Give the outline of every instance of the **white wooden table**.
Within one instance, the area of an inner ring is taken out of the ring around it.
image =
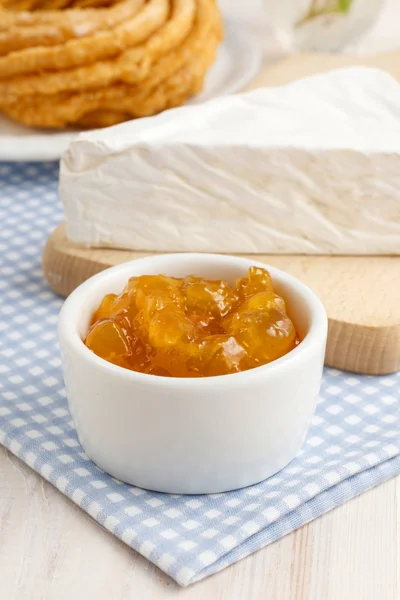
[[[0,600],[159,600],[175,598],[194,600],[399,600],[400,593],[400,478],[393,479],[334,510],[275,543],[217,574],[186,589],[182,589],[155,567],[102,528],[49,484],[0,446]]]

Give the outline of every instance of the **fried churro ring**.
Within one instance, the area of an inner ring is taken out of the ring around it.
[[[48,25],[58,29],[74,32],[74,29],[78,28],[78,33],[83,28],[93,21],[100,20],[106,24],[106,19],[112,6],[105,8],[76,8],[74,5],[61,13],[60,10],[67,6],[67,3],[63,4],[64,0],[49,0],[48,8],[46,10],[29,12],[30,11],[14,12],[0,7],[0,31],[8,31],[12,28],[19,27],[36,27]],[[141,0],[141,6],[143,6],[146,0]],[[112,4],[119,4],[117,2]]]
[[[72,5],[74,0],[39,0],[35,5],[35,11],[41,11],[50,9],[53,10],[63,10]]]
[[[168,80],[155,89],[151,95],[144,99],[135,99],[129,98],[129,86],[124,86],[126,90],[122,92],[123,99],[119,97],[122,91],[116,89],[115,97],[111,99],[112,91],[108,102],[104,102],[105,108],[99,112],[100,116],[106,108],[109,125],[128,120],[121,111],[125,108],[130,118],[137,118],[150,116],[167,109],[180,106],[191,97],[201,91],[206,73],[215,59],[216,50],[220,39],[214,35],[208,39],[208,47],[204,51],[198,63],[192,63],[174,75]],[[75,124],[94,128],[102,126],[101,122],[95,121],[96,113],[87,113]],[[112,107],[114,107],[114,119],[111,124]]]
[[[148,76],[140,82],[140,91],[151,89],[161,81],[176,71],[194,55],[202,50],[202,45],[211,27],[211,16],[215,6],[212,0],[198,0],[197,10],[193,1],[194,21],[193,26],[189,33],[180,44],[169,52],[163,55],[154,66]],[[38,98],[42,98],[40,102],[49,109],[62,98],[70,98],[73,103],[79,98],[79,94],[72,95],[63,91],[48,95],[48,102],[41,95],[43,89],[39,88]],[[112,80],[107,80],[107,85],[123,80],[119,69],[121,65],[120,61],[115,61],[109,65],[114,67],[112,73]],[[180,10],[189,0],[174,0],[178,19],[181,15]],[[95,86],[96,95],[101,95],[106,86]],[[85,88],[77,85],[75,90],[83,92]],[[166,27],[159,35],[171,33],[170,29],[165,32]],[[18,100],[23,106],[24,102],[22,97]],[[0,99],[2,90],[2,82],[0,82]],[[24,86],[23,92],[27,95],[27,88]],[[173,17],[170,23],[177,24]],[[42,81],[39,75],[37,82]],[[48,86],[43,91],[48,92]],[[87,88],[90,81],[86,81]],[[128,83],[135,83],[135,81],[128,81]],[[91,94],[90,98],[94,98],[94,94]],[[29,103],[29,94],[26,99]],[[36,97],[35,93],[30,97]],[[92,66],[94,70],[97,65]],[[128,71],[128,76],[132,75]]]
[[[0,81],[0,101],[11,101],[18,97],[35,94],[52,95],[64,91],[74,91],[94,89],[121,81],[126,81],[133,84],[141,81],[148,76],[151,66],[161,57],[180,44],[189,33],[196,14],[196,0],[172,0],[173,10],[170,20],[143,44],[135,47],[123,53],[114,60],[102,61],[76,69],[52,73],[44,73],[28,76],[22,76]]]
[[[86,21],[73,25],[63,21],[58,28],[51,25],[43,25],[35,27],[29,26],[15,26],[5,31],[0,31],[0,56],[18,50],[35,46],[50,46],[61,44],[71,38],[82,37],[107,29],[114,27],[127,19],[132,19],[144,5],[144,0],[126,0],[109,8],[110,9],[95,10]]]
[[[15,12],[25,12],[29,11],[31,12],[51,10],[60,10],[68,8],[66,7],[81,8],[97,8],[103,6],[110,6],[121,1],[122,0],[19,0],[5,1],[3,0],[0,4],[5,9]]]
[[[73,3],[74,7],[84,9],[84,8],[95,7],[97,8],[110,6],[110,5],[114,3],[110,0],[75,0]]]
[[[214,58],[218,40],[216,36],[210,36],[208,43],[213,42],[213,48],[206,48],[198,63],[191,63],[155,88],[150,95],[131,92],[132,86],[125,84],[119,84],[106,89],[101,98],[95,97],[91,108],[88,102],[80,107],[83,114],[74,113],[69,120],[63,119],[57,111],[52,112],[41,110],[39,115],[36,104],[22,108],[16,103],[5,108],[4,112],[10,117],[17,121],[26,125],[53,128],[59,128],[74,124],[87,127],[99,127],[116,123],[127,119],[152,115],[166,109],[181,105],[190,97],[199,91],[206,72]],[[118,113],[119,117],[110,117],[113,112]],[[109,114],[105,124],[104,119],[105,113]],[[86,96],[85,101],[90,100]],[[98,104],[98,108],[93,108]],[[97,115],[99,120],[95,120]]]
[[[86,129],[109,127],[131,119],[131,115],[126,112],[115,110],[102,110],[101,109],[85,114],[76,124],[79,128]]]
[[[187,99],[201,90],[207,70],[215,59],[216,51],[222,36],[222,23],[215,0],[123,0],[107,9],[75,8],[77,3],[102,5],[116,0],[74,0],[74,7],[63,11],[47,10],[29,13],[13,13],[24,17],[14,31],[18,34],[11,43],[11,34],[0,27],[0,51],[8,52],[10,45],[26,44],[27,48],[14,51],[0,58],[0,110],[15,120],[26,125],[48,128],[83,127],[105,127],[133,118],[153,115],[163,110],[183,104]],[[158,16],[163,11],[159,24],[145,37],[139,24],[148,23],[142,16],[151,8],[158,7]],[[82,39],[65,39],[65,32],[76,27],[77,22],[91,28],[91,33],[84,33]],[[72,0],[14,0],[14,4],[25,2],[37,7],[47,7]],[[114,36],[114,50],[107,48],[107,52],[115,52],[117,37],[121,43],[119,51],[102,59],[105,36]],[[38,55],[40,65],[59,64],[61,49],[62,64],[74,63],[72,68],[48,70],[37,67]],[[57,12],[59,20],[53,38],[45,38],[45,33],[51,29],[50,22]],[[39,24],[25,18],[26,14],[45,17]],[[25,65],[16,67],[15,56],[24,57]],[[30,46],[42,35],[38,52]],[[97,20],[88,24],[88,13],[95,13]],[[126,18],[128,10],[133,11],[136,5],[136,16]],[[8,10],[0,7],[0,23]],[[83,42],[92,44],[90,60],[87,46]],[[60,19],[61,15],[71,15],[73,19]],[[115,36],[122,30],[128,37]],[[121,22],[116,20],[121,13],[125,15]],[[7,72],[16,68],[17,74],[11,75]],[[84,56],[76,58],[79,48]],[[106,15],[109,19],[107,24],[102,20]],[[64,43],[54,42],[63,38]],[[0,0],[4,8],[6,0]],[[98,25],[105,28],[94,30]],[[36,65],[31,73],[32,64]]]
[[[64,10],[74,4],[71,0],[44,0],[40,5],[40,11],[55,10]]]
[[[20,12],[25,11],[34,11],[39,3],[40,0],[16,0],[16,1],[8,3],[8,4],[7,8],[16,11]]]
[[[169,12],[169,5],[168,0],[150,0],[135,17],[111,30],[102,32],[80,39],[70,40],[64,44],[55,46],[51,48],[43,47],[38,47],[12,52],[7,56],[0,57],[0,77],[8,77],[18,74],[30,73],[35,71],[56,70],[67,69],[74,66],[93,63],[98,60],[105,59],[116,55],[125,49],[143,42],[167,20]]]
[[[221,37],[221,26],[214,2],[210,0],[199,0],[198,18],[192,36],[174,53],[184,57],[183,61],[174,63],[181,68],[159,83],[163,66],[167,63],[162,64],[159,73],[150,78],[146,85],[134,86],[119,84],[96,91],[70,95],[65,93],[50,97],[42,98],[38,96],[3,107],[4,111],[14,119],[31,126],[60,127],[75,123],[87,126],[104,126],[104,119],[96,120],[95,116],[114,110],[125,117],[117,117],[126,121],[126,113],[132,117],[147,116],[169,107],[179,105],[200,89],[205,73],[215,57],[216,50]],[[111,124],[112,120],[108,113],[107,122]],[[173,57],[165,56],[165,62]],[[207,21],[202,20],[208,14]],[[90,118],[84,115],[91,114]]]

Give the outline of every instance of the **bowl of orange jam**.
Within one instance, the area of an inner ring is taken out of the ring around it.
[[[327,317],[320,300],[307,286],[288,274],[253,260],[230,256],[206,254],[170,254],[138,259],[103,271],[80,285],[65,301],[59,317],[59,337],[68,401],[80,441],[89,457],[101,468],[120,480],[155,491],[185,494],[216,493],[254,484],[274,474],[288,464],[301,448],[314,412],[321,380],[327,333]]]

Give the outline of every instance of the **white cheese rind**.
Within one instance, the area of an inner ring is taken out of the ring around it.
[[[267,88],[245,94],[217,99],[202,105],[171,110],[155,117],[134,121],[108,129],[82,134],[73,142],[61,160],[60,195],[64,205],[69,237],[76,242],[98,247],[105,246],[154,251],[200,251],[266,253],[400,254],[400,86],[388,75],[376,69],[351,68],[306,78],[279,88]]]

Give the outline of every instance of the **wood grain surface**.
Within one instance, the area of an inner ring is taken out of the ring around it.
[[[101,527],[28,467],[4,449],[0,447],[0,598],[4,600],[164,600],[172,599],[191,600],[397,600],[400,596],[399,570],[400,498],[400,478],[393,479],[353,500],[221,572],[186,589],[181,589],[168,577]]]
[[[278,267],[296,276],[310,286],[319,296],[326,307],[329,319],[329,327],[326,364],[337,368],[364,374],[386,374],[400,369],[400,257],[332,257],[310,256],[258,255],[253,258]],[[55,230],[49,239],[43,253],[43,272],[48,283],[56,293],[66,296],[81,283],[91,276],[110,266],[150,254],[121,250],[84,248],[70,242],[66,235],[65,225]]]
[[[359,56],[336,54],[319,54],[313,53],[290,56],[262,70],[259,75],[255,78],[247,88],[249,90],[265,86],[274,86],[283,85],[299,78],[350,66],[367,66],[384,70],[400,81],[400,51],[384,53],[378,55],[364,56]]]

